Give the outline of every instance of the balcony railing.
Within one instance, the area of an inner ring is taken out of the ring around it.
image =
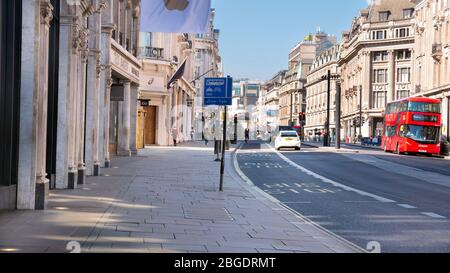
[[[140,47],[139,50],[139,57],[145,59],[164,59],[164,50],[163,48],[149,47]]]

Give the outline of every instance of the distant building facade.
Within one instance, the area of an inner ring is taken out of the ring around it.
[[[315,34],[306,36],[304,40],[298,44],[291,50],[289,54],[288,71],[284,77],[284,81],[279,92],[280,96],[279,105],[279,124],[285,126],[298,126],[303,127],[305,123],[306,101],[306,91],[305,86],[308,74],[316,56],[336,43],[336,37],[328,35],[319,30]]]
[[[257,117],[258,108],[258,103],[261,92],[261,84],[259,81],[246,79],[234,79],[233,86],[233,96],[231,110],[231,116],[237,115],[239,121],[238,132],[238,139],[244,139],[244,131],[246,128],[250,129],[253,133],[257,131],[258,125],[255,118]]]
[[[265,112],[265,120],[260,121],[260,127],[268,132],[276,132],[279,122],[278,115],[279,117],[279,92],[282,85],[287,72],[287,70],[282,70],[275,75],[272,79],[265,83],[262,87],[262,99],[262,107]]]
[[[435,98],[442,100],[442,135],[449,140],[450,134],[450,59],[450,1],[446,0],[424,0],[419,2],[416,8],[416,24],[414,54],[414,77],[415,89],[414,96],[423,96]]]
[[[381,136],[383,131],[383,119],[385,107],[388,102],[408,97],[414,92],[413,75],[413,62],[412,57],[414,46],[414,14],[415,2],[408,0],[379,0],[370,5],[367,9],[361,10],[360,15],[353,21],[351,30],[343,33],[341,59],[339,63],[342,77],[342,119],[343,125],[341,138],[351,141],[355,141],[362,137],[372,137]],[[362,120],[358,119],[361,113]]]
[[[306,92],[306,120],[305,133],[306,139],[313,140],[322,140],[323,135],[325,132],[325,126],[327,118],[327,108],[328,80],[323,76],[328,76],[328,70],[331,76],[340,76],[339,66],[338,64],[340,57],[341,50],[340,45],[335,45],[317,56],[307,77]],[[335,137],[336,89],[338,78],[330,80],[330,114],[329,118],[330,122],[330,135],[332,139]]]

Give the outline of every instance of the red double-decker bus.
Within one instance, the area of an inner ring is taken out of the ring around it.
[[[386,108],[384,128],[384,132],[382,140],[382,146],[386,152],[394,152],[398,154],[417,154],[440,155],[441,107],[441,103],[439,100],[427,98],[408,98],[402,100],[389,103]]]

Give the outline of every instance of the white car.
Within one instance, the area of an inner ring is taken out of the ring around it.
[[[279,150],[282,148],[295,148],[295,150],[300,150],[301,148],[301,142],[299,137],[296,131],[280,131],[280,132],[275,140],[275,149]]]

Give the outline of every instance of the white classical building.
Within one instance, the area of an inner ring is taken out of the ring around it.
[[[288,71],[285,76],[283,83],[279,91],[280,98],[279,103],[279,124],[285,126],[304,126],[305,120],[304,115],[306,111],[306,92],[305,85],[307,80],[307,76],[317,54],[319,54],[336,44],[336,37],[328,34],[318,29],[316,33],[308,35],[289,52]]]
[[[190,134],[193,122],[193,102],[195,95],[195,90],[192,80],[194,76],[194,48],[193,41],[194,35],[170,33],[141,33],[140,57],[142,61],[140,99],[143,103],[138,108],[138,117],[137,121],[138,125],[137,138],[138,148],[143,148],[147,145],[173,145],[173,131],[174,127],[178,133],[176,137],[178,141],[190,140]],[[186,63],[183,76],[169,87],[169,81],[186,59]]]
[[[221,60],[218,46],[219,32],[213,26],[215,11],[211,10],[211,19],[209,32],[204,34],[158,33],[141,33],[140,48],[140,58],[142,62],[140,98],[144,105],[138,107],[137,146],[142,149],[147,145],[173,145],[173,132],[174,127],[178,133],[177,140],[182,141],[192,140],[191,132],[194,131],[194,138],[198,140],[202,138],[204,128],[203,117],[206,112],[203,106],[203,86],[205,77],[217,77],[222,76],[221,69]],[[171,86],[168,86],[169,81],[186,59],[186,63],[182,77]]]
[[[450,59],[450,0],[421,0],[416,7],[416,24],[414,54],[414,75],[415,91],[414,96],[423,96],[435,98],[442,100],[442,135],[448,139],[450,136]]]
[[[264,113],[265,120],[260,120],[260,127],[263,132],[267,131],[268,133],[276,132],[279,124],[279,117],[278,119],[279,111],[279,92],[282,85],[284,81],[285,74],[289,71],[283,70],[279,72],[263,85],[261,90],[262,94],[262,105]]]
[[[134,115],[136,109],[140,64],[136,57],[137,53],[140,7],[140,0],[88,0],[70,1],[48,0],[1,0],[1,9],[14,16],[0,18],[2,26],[10,26],[10,31],[1,33],[3,42],[4,35],[9,35],[8,43],[1,45],[1,62],[13,76],[0,80],[12,86],[6,88],[2,85],[1,92],[12,100],[0,106],[8,114],[0,120],[11,120],[11,124],[1,122],[2,145],[9,147],[1,157],[0,166],[7,166],[8,171],[1,167],[0,184],[0,208],[35,209],[45,209],[50,189],[72,189],[85,182],[86,175],[99,175],[101,167],[109,167],[111,154],[129,156],[136,148],[135,138],[130,137],[135,131]]]
[[[224,77],[223,72],[222,61],[219,50],[219,46],[220,30],[214,28],[215,10],[211,9],[209,32],[204,34],[196,34],[194,38],[194,48],[195,52],[194,63],[194,76],[192,80],[196,90],[196,96],[194,102],[194,123],[195,139],[202,139],[205,135],[205,127],[208,127],[208,118],[213,113],[217,114],[219,109],[216,107],[204,107],[203,103],[204,83],[205,77]]]
[[[361,10],[360,14],[352,23],[351,30],[343,33],[342,49],[341,58],[339,62],[342,78],[342,120],[343,124],[342,137],[349,141],[354,141],[361,137],[372,137],[381,136],[383,131],[383,115],[386,104],[392,101],[410,96],[414,91],[413,76],[413,62],[412,58],[414,47],[415,24],[414,19],[415,1],[405,0],[380,0],[372,3],[367,9]],[[358,119],[362,115],[362,122]]]
[[[341,50],[340,45],[336,45],[318,55],[315,60],[307,77],[306,92],[306,116],[305,137],[310,140],[320,140],[325,132],[324,132],[327,119],[328,81],[324,76],[328,76],[328,70],[331,76],[339,76],[340,74],[338,63],[339,62]],[[330,136],[333,140],[335,136],[335,129],[336,119],[335,115],[336,107],[336,89],[337,83],[334,79],[330,81],[330,110],[329,114],[330,128]]]

